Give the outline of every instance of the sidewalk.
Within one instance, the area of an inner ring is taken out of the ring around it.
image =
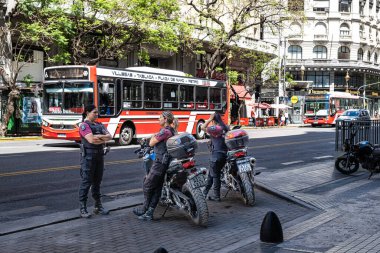
[[[220,203],[209,202],[210,219],[208,228],[197,228],[185,217],[175,211],[169,210],[164,218],[158,219],[164,208],[159,207],[155,213],[156,221],[150,222],[139,221],[131,212],[131,207],[142,203],[142,195],[115,200],[104,205],[113,210],[109,216],[78,219],[78,210],[69,212],[26,220],[11,224],[0,224],[0,247],[3,252],[150,252],[163,245],[169,252],[380,252],[380,231],[379,207],[380,175],[375,175],[371,180],[367,180],[368,172],[360,170],[352,176],[345,176],[334,171],[332,159],[304,166],[298,166],[286,171],[265,169],[257,177],[257,201],[254,207],[245,207],[237,194],[230,194]],[[269,244],[260,242],[260,228],[263,218],[268,211],[274,211],[279,217],[283,228],[284,242],[279,244]]]

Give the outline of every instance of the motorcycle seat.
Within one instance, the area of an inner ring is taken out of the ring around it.
[[[373,154],[375,156],[380,156],[380,147],[376,147],[373,151],[372,155]]]

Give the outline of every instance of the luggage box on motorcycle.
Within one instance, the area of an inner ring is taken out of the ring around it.
[[[245,130],[239,129],[234,129],[236,130],[232,130],[226,133],[225,138],[225,142],[229,150],[232,150],[246,147],[248,145],[249,139],[248,134]]]
[[[197,148],[197,143],[195,139],[191,134],[187,133],[181,133],[183,134],[176,135],[168,139],[166,144],[169,155],[173,158],[179,159],[183,159],[194,156]]]

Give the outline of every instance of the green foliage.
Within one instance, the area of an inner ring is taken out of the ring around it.
[[[227,72],[228,78],[228,82],[233,85],[237,84],[238,83],[238,79],[239,73],[236,71],[228,70]]]
[[[157,46],[161,51],[176,52],[180,44],[180,36],[185,37],[191,30],[189,26],[179,21],[179,6],[176,0],[50,0],[20,0],[15,15],[22,21],[12,24],[16,35],[20,35],[20,44],[29,44],[44,48],[49,61],[70,64],[95,64],[103,59],[115,58],[116,59],[124,57],[130,50],[145,50],[150,46]],[[147,59],[144,55],[140,55],[144,63]],[[53,46],[56,50],[52,51]]]
[[[30,86],[33,80],[33,76],[30,74],[26,74],[28,75],[24,76],[23,81],[25,83],[27,87],[31,87]]]

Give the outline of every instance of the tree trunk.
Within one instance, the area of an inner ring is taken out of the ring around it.
[[[16,88],[10,92],[8,96],[7,104],[6,109],[3,115],[1,126],[0,133],[1,136],[5,136],[7,132],[7,129],[9,121],[16,109],[16,118],[20,118],[22,113],[18,110],[21,110],[16,106],[19,101],[20,97],[20,89]]]

